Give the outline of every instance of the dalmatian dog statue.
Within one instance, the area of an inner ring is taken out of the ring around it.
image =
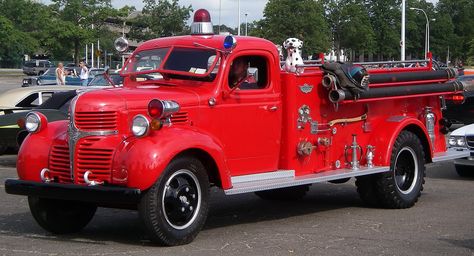
[[[303,72],[303,68],[298,68],[295,66],[299,65],[303,65],[303,59],[301,55],[301,53],[303,45],[303,41],[300,40],[296,38],[289,38],[283,43],[283,47],[286,49],[287,53],[287,57],[284,66],[284,70],[288,72],[298,73],[302,73]]]

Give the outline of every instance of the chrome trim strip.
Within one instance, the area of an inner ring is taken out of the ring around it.
[[[256,181],[260,181],[276,179],[287,178],[293,178],[295,177],[294,170],[276,170],[278,171],[264,173],[247,175],[237,176],[231,177],[231,180],[232,184],[249,182]]]
[[[436,153],[432,159],[433,164],[434,163],[439,162],[461,158],[469,157],[470,155],[470,151],[466,149],[464,150],[459,150],[451,148],[449,148],[446,152]]]
[[[266,190],[288,187],[315,183],[328,181],[360,176],[379,173],[391,171],[389,166],[384,166],[382,167],[376,167],[372,168],[362,167],[356,171],[349,169],[340,169],[322,172],[303,176],[293,177],[288,177],[269,179],[247,179],[247,181],[234,183],[232,188],[224,191],[226,195],[230,195],[244,193]],[[241,180],[245,180],[241,175]]]

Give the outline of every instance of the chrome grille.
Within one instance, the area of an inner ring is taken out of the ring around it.
[[[111,179],[112,160],[114,151],[114,149],[101,148],[97,148],[93,146],[94,142],[101,140],[100,138],[95,138],[91,137],[82,139],[77,145],[76,150],[77,154],[76,161],[76,168],[75,175],[77,183],[85,183],[84,178],[84,174],[88,171],[93,172],[89,177],[90,180],[100,181],[110,183]]]
[[[466,136],[467,144],[470,149],[474,149],[474,135],[470,135],[472,136]]]
[[[53,145],[50,155],[49,162],[49,166],[51,177],[53,177],[56,182],[63,183],[72,183],[70,165],[69,153],[69,149],[68,145]]]
[[[175,123],[173,124],[180,123],[184,123],[188,122],[188,113],[186,112],[179,112],[174,114],[173,114],[170,119],[171,123]]]
[[[76,112],[74,115],[74,119],[76,127],[80,130],[117,130],[117,111],[105,111],[103,112]]]

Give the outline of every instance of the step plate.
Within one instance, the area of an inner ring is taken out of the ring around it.
[[[224,191],[228,195],[245,193],[279,188],[295,186],[315,183],[341,179],[372,174],[386,172],[391,169],[387,166],[382,167],[376,167],[372,168],[362,167],[358,170],[346,169],[340,169],[302,176],[294,177],[294,171],[290,170],[278,171],[262,174],[233,177],[232,180],[233,188]]]

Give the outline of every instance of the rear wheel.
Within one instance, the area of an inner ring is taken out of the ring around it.
[[[88,203],[73,201],[56,200],[29,196],[28,199],[30,210],[34,218],[41,227],[50,232],[58,234],[74,233],[80,231],[88,224],[95,214],[97,207],[96,205]]]
[[[174,160],[169,164],[160,177],[150,189],[143,196],[139,206],[139,212],[152,241],[162,245],[172,246],[190,243],[197,235],[205,223],[208,211],[209,183],[208,177],[205,169],[201,162],[196,159],[188,157],[182,157]]]
[[[420,140],[414,133],[407,131],[402,131],[396,140],[392,152],[391,159],[390,172],[368,176],[358,178],[356,184],[358,187],[358,191],[362,199],[367,203],[371,205],[380,205],[389,208],[407,208],[413,206],[417,201],[423,188],[425,173],[425,161],[423,148]]]
[[[303,185],[299,186],[289,187],[283,188],[270,190],[262,191],[255,192],[256,195],[263,199],[268,200],[297,200],[302,198],[306,195],[309,190],[309,185]]]

